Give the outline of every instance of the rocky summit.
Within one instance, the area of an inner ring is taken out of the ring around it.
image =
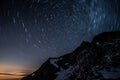
[[[38,70],[20,80],[120,80],[120,31],[115,31],[117,32],[105,32],[98,35],[94,37],[92,42],[82,42],[80,46],[75,50],[71,53],[67,54],[57,58],[49,58]]]

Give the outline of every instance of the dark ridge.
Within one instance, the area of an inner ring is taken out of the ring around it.
[[[94,37],[92,43],[97,43],[98,42],[103,43],[104,42],[116,40],[120,40],[120,31],[116,31],[114,32],[104,32]]]
[[[92,43],[83,41],[79,47],[75,49],[72,53],[66,54],[60,57],[56,58],[49,58],[38,70],[20,80],[120,80],[120,31],[115,31],[117,32],[105,32],[98,35],[94,37]]]

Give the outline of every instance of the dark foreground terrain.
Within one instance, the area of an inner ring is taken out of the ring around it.
[[[27,76],[22,79],[23,80],[120,80],[120,31],[115,31],[117,32],[106,32],[98,35],[94,37],[93,41],[91,42],[82,42],[82,44],[75,50],[71,53],[65,55],[57,58],[49,58],[38,70]]]

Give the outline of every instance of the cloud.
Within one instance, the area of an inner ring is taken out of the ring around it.
[[[0,73],[0,76],[24,76],[28,73]]]

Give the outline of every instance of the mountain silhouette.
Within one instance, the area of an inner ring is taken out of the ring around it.
[[[20,80],[120,80],[120,31],[115,31],[117,32],[105,32],[98,35],[94,37],[92,42],[83,41],[79,47],[75,50],[72,52],[62,56],[55,58],[49,58],[38,70]]]

